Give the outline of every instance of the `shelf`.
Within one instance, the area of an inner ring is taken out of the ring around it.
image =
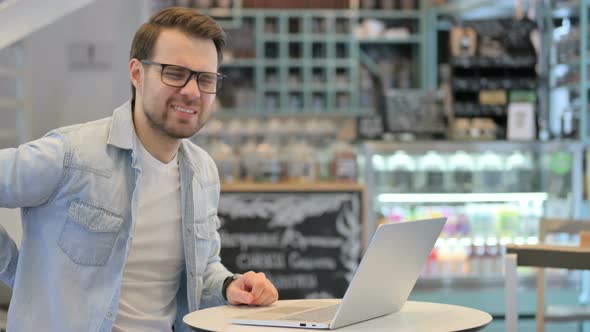
[[[322,83],[312,83],[304,87],[305,90],[308,91],[321,93],[326,92],[329,88],[328,84],[324,82]]]
[[[360,9],[362,10],[358,10],[358,16],[361,18],[373,18],[394,19],[416,19],[421,18],[422,12],[419,10],[364,10]]]
[[[280,83],[282,82],[266,82],[264,87],[260,89],[263,93],[266,92],[277,92],[277,93],[283,90],[284,89],[283,84]]]
[[[318,183],[279,183],[275,184],[257,183],[247,183],[225,184],[221,184],[221,192],[337,192],[360,191],[364,191],[365,187],[362,185],[354,183],[316,182]]]
[[[581,60],[579,56],[574,58],[573,58],[568,61],[559,63],[554,63],[550,65],[551,67],[564,66],[573,67],[582,65],[581,64]],[[587,57],[585,58],[590,58],[590,54],[589,54],[585,56]],[[590,62],[587,62],[587,65],[590,65]]]
[[[364,38],[358,38],[358,42],[362,45],[363,44],[416,44],[421,42],[420,36],[416,35],[411,35],[407,37],[393,38],[382,37]]]
[[[350,36],[347,34],[339,34],[341,35],[333,34],[316,34],[298,33],[290,34],[264,34],[260,36],[261,40],[264,42],[275,42],[279,43],[298,42],[323,42],[321,43],[330,42],[335,42],[350,43]]]
[[[232,13],[239,15],[237,21],[245,24],[250,32],[241,31],[239,26],[231,28],[247,33],[248,41],[238,39],[233,47],[235,56],[256,56],[256,58],[227,58],[221,65],[221,72],[238,72],[248,79],[256,99],[244,109],[227,101],[236,110],[220,108],[218,116],[223,117],[294,116],[331,116],[354,116],[375,115],[375,109],[361,109],[362,100],[358,86],[362,68],[357,55],[364,49],[380,49],[382,45],[388,45],[387,49],[403,49],[403,56],[412,64],[412,86],[426,86],[424,73],[420,72],[425,59],[423,47],[427,47],[424,23],[427,18],[426,10],[362,10],[346,8],[340,9],[280,9],[242,8]],[[355,32],[365,17],[383,21],[387,25],[407,27],[412,33],[395,35],[391,32],[388,36],[401,38],[357,38]],[[277,109],[266,108],[267,102],[263,97],[270,91],[276,96],[274,101],[267,103]],[[292,92],[302,96],[303,108],[293,108],[299,100],[290,99]],[[323,108],[311,108],[319,104],[313,93],[323,93]],[[290,78],[296,72],[301,84],[290,84]],[[318,75],[322,76],[323,84],[316,85]],[[238,91],[227,91],[223,94],[233,95]],[[266,82],[270,78],[277,82]],[[341,94],[349,95],[346,100]],[[344,75],[348,82],[341,80]]]
[[[231,18],[234,14],[235,9],[231,8],[213,7],[214,8],[200,9],[199,10],[208,15],[217,18],[224,18],[229,17]]]
[[[231,60],[223,61],[221,65],[221,68],[226,67],[253,67],[257,65],[258,64],[258,60],[254,59],[243,59],[237,58]]]
[[[270,117],[274,116],[279,117],[315,117],[338,118],[346,118],[371,115],[374,115],[374,110],[361,108],[342,109],[334,108],[323,108],[318,110],[312,109],[301,109],[296,111],[289,109],[277,109],[270,111],[263,109],[259,110],[253,109],[221,108],[212,115],[218,119],[234,118]]]
[[[514,58],[497,58],[475,57],[452,57],[451,60],[451,65],[461,68],[534,68],[537,62],[535,58],[530,57]]]
[[[282,65],[283,61],[277,58],[271,59],[269,59],[261,58],[258,63],[259,64],[268,67],[278,67]],[[290,63],[297,62],[295,61],[291,61]]]
[[[304,36],[300,34],[289,34],[268,33],[260,35],[260,37],[261,41],[266,42],[278,42],[276,43],[282,42],[284,43],[289,42],[301,42],[304,40]]]
[[[378,195],[377,200],[382,203],[476,203],[483,202],[487,203],[502,202],[527,202],[534,201],[541,202],[547,200],[549,194],[541,192],[529,192],[525,193],[446,193],[432,194],[410,193],[382,193]]]
[[[321,18],[352,18],[356,16],[357,11],[345,8],[315,8],[311,9],[299,8],[271,8],[265,7],[251,8],[241,8],[242,17],[243,16],[281,17],[279,16],[288,17],[300,17],[306,15]]]
[[[562,63],[556,63],[551,65],[551,67],[555,68],[556,67],[561,66],[576,67],[581,65],[581,61],[579,60],[573,60],[568,62]],[[588,65],[590,65],[589,63]]]
[[[577,153],[583,150],[584,146],[582,143],[576,140],[554,140],[550,141],[532,141],[528,142],[502,141],[425,141],[403,142],[371,141],[365,141],[363,148],[366,152],[371,154],[390,155],[399,150],[403,150],[409,154],[414,153],[423,153],[433,149],[440,153],[453,153],[461,150],[467,153],[480,153],[489,150],[498,153],[510,153],[516,150],[536,151],[542,153],[558,150],[569,151]]]
[[[556,89],[565,88],[571,91],[578,91],[580,88],[580,84],[579,82],[576,82],[572,83],[562,84],[556,85],[551,87],[551,89]],[[590,84],[588,84],[586,88],[587,90],[590,89]]]

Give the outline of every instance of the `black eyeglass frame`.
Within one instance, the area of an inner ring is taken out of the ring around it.
[[[155,62],[147,59],[142,59],[144,60],[139,60],[142,64],[160,66],[161,68],[160,74],[161,82],[166,85],[173,87],[182,88],[186,86],[193,76],[196,78],[197,85],[200,92],[210,94],[218,94],[222,88],[223,84],[223,79],[227,77],[226,75],[220,73],[200,71],[195,71],[185,67],[179,65],[171,64],[167,64]],[[188,71],[189,75],[183,85],[174,85],[164,82],[164,71],[166,67],[177,67]],[[203,91],[199,83],[199,76],[202,74],[213,74],[217,76],[216,91],[214,92]]]

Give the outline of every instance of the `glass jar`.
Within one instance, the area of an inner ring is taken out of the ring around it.
[[[450,159],[449,163],[450,181],[451,182],[450,187],[454,189],[453,191],[465,193],[473,192],[474,188],[474,180],[475,162],[473,157],[463,151],[457,151]]]
[[[256,149],[256,163],[257,168],[255,172],[255,178],[256,182],[277,183],[281,181],[282,175],[282,170],[281,159],[276,146],[267,140],[265,140],[259,144]]]
[[[517,150],[507,157],[506,166],[505,187],[510,192],[531,192],[536,190],[536,180],[535,171],[531,154],[529,153],[523,153]]]
[[[215,162],[218,170],[220,181],[223,183],[232,183],[237,181],[239,176],[239,164],[236,156],[233,151],[231,147],[220,140],[216,140],[209,146],[209,152],[211,156]]]
[[[445,181],[446,167],[446,163],[441,155],[434,151],[429,151],[419,160],[418,170],[419,180],[417,184],[417,189],[422,192],[429,193],[438,193],[445,192],[446,188]]]
[[[397,151],[388,159],[388,169],[390,170],[391,174],[389,185],[392,187],[392,191],[401,193],[414,191],[414,177],[416,170],[416,163],[413,157],[409,155],[404,151]]]
[[[332,179],[337,182],[356,182],[358,174],[357,155],[355,148],[347,142],[343,141],[335,141],[330,148],[331,152],[330,173]]]
[[[477,158],[476,166],[478,178],[478,182],[477,191],[491,193],[504,191],[503,180],[504,170],[504,166],[502,158],[499,154],[491,151],[487,151]]]
[[[308,145],[305,141],[301,142],[290,142],[285,148],[287,176],[290,182],[312,182],[316,181],[316,161],[314,152],[312,147]]]

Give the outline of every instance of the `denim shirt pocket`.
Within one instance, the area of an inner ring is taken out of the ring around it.
[[[196,256],[197,272],[200,276],[203,274],[206,268],[212,248],[211,248],[216,240],[216,233],[219,226],[219,220],[216,214],[195,222],[195,233],[196,237],[195,241],[196,247]]]
[[[68,211],[67,218],[59,238],[58,244],[64,253],[76,264],[90,266],[104,266],[108,261],[120,229],[123,223],[123,218],[105,209],[79,200],[71,201]]]

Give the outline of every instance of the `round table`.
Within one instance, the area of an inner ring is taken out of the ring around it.
[[[463,331],[476,331],[482,329],[490,323],[492,318],[489,314],[482,311],[466,307],[453,305],[425,302],[408,301],[399,312],[344,327],[337,329],[337,331],[349,332],[386,331],[406,332]],[[251,326],[231,324],[230,319],[234,317],[261,310],[266,310],[270,307],[233,306],[229,305],[205,309],[190,313],[183,318],[184,323],[197,331],[201,330],[210,331],[261,331],[302,332],[306,329]],[[271,307],[277,307],[288,305],[307,300],[282,300],[275,303]],[[328,299],[326,300],[312,300],[315,301],[325,301],[329,303],[338,303],[338,299]]]

